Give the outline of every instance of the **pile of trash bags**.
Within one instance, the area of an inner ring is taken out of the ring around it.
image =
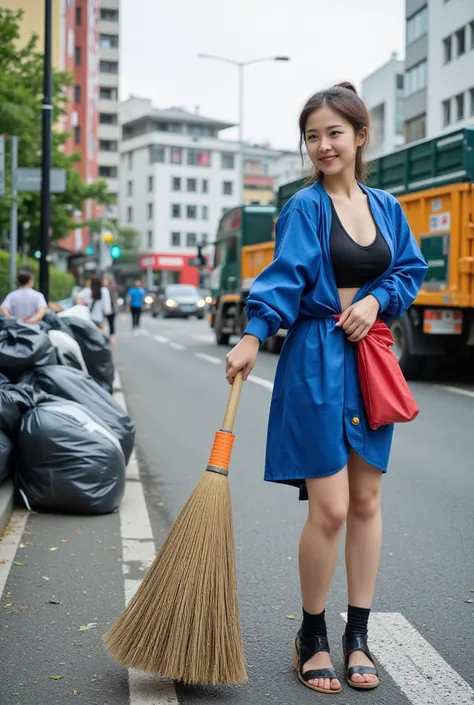
[[[132,421],[113,397],[114,364],[107,337],[87,318],[88,308],[78,306],[57,314],[49,310],[40,324],[34,326],[25,324],[13,318],[0,317],[0,484],[13,475],[17,498],[30,510],[76,514],[103,514],[115,511],[119,506],[125,490],[125,469],[134,448],[135,431]]]

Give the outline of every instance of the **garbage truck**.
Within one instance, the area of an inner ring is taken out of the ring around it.
[[[415,379],[428,369],[433,373],[444,357],[474,355],[474,127],[467,127],[433,138],[413,143],[378,158],[369,165],[368,185],[390,192],[399,200],[428,265],[428,271],[423,285],[415,302],[401,318],[390,323],[395,345],[393,349],[406,377]],[[273,259],[274,245],[274,228],[272,237],[250,244],[241,239],[240,266],[240,294],[235,303],[233,323],[235,333],[240,333],[245,322],[245,298],[253,279]],[[303,179],[281,186],[278,192],[275,218],[292,195],[305,186]],[[269,341],[268,348],[278,352],[286,331],[280,331],[273,341]],[[225,330],[230,330],[231,322],[228,318]]]

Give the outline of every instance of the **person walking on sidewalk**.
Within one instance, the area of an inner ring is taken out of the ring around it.
[[[301,499],[309,499],[309,511],[298,548],[303,617],[294,645],[294,664],[301,682],[311,689],[330,694],[341,692],[341,684],[330,659],[325,617],[326,600],[337,560],[339,540],[346,522],[346,570],[348,586],[348,617],[343,639],[345,681],[353,688],[371,690],[379,685],[378,673],[368,645],[368,625],[381,549],[381,479],[387,468],[393,432],[393,424],[371,431],[363,404],[358,377],[356,347],[378,318],[386,321],[400,317],[414,301],[428,270],[399,203],[391,194],[364,186],[363,153],[369,138],[368,111],[352,84],[344,83],[316,93],[307,102],[299,117],[300,146],[305,148],[313,165],[313,183],[290,198],[280,213],[276,226],[275,260],[254,280],[246,304],[248,323],[241,340],[227,355],[226,376],[230,383],[240,369],[245,380],[255,365],[260,345],[281,327],[288,329],[276,372],[268,426],[265,480],[297,486]]]
[[[102,286],[108,290],[110,298],[110,307],[106,313],[105,316],[107,320],[109,329],[109,336],[110,344],[114,347],[116,342],[115,325],[116,314],[118,307],[118,297],[116,284],[112,284],[110,280],[105,276],[102,281]]]
[[[99,329],[103,330],[106,316],[110,314],[112,309],[111,295],[108,289],[102,285],[102,280],[98,277],[93,277],[89,286],[80,291],[78,295],[78,301],[82,302],[89,308],[92,320]]]
[[[142,287],[142,283],[140,280],[136,280],[133,287],[131,287],[127,293],[127,298],[132,320],[132,331],[137,332],[140,326],[140,321],[144,298],[146,295],[146,290]]]
[[[0,310],[3,315],[7,317],[12,316],[27,324],[35,324],[40,322],[43,318],[47,309],[47,303],[42,293],[34,289],[34,278],[32,273],[28,271],[23,271],[18,274],[17,278],[18,288],[8,294],[3,302]]]

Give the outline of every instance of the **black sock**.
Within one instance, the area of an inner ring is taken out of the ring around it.
[[[370,613],[370,608],[360,608],[348,605],[347,623],[345,633],[349,636],[366,636],[368,632],[368,621]]]
[[[318,636],[325,637],[327,636],[326,624],[325,619],[325,609],[319,614],[315,614],[317,615],[307,613],[303,607],[303,618],[302,629],[304,633],[310,634],[314,636]]]

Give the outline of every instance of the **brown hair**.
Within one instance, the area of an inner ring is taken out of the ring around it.
[[[101,299],[101,295],[102,283],[100,278],[98,277],[93,277],[91,281],[91,287],[92,301],[96,301]]]
[[[303,148],[305,141],[306,124],[309,117],[314,111],[326,106],[338,113],[351,124],[356,135],[365,127],[369,131],[369,116],[366,106],[351,82],[343,82],[325,90],[320,91],[308,99],[299,117],[300,143],[300,155],[304,161]],[[368,135],[364,145],[357,148],[355,167],[355,176],[358,181],[365,183],[366,172],[363,160],[363,154],[368,144]],[[323,181],[324,174],[313,166],[310,182]]]

